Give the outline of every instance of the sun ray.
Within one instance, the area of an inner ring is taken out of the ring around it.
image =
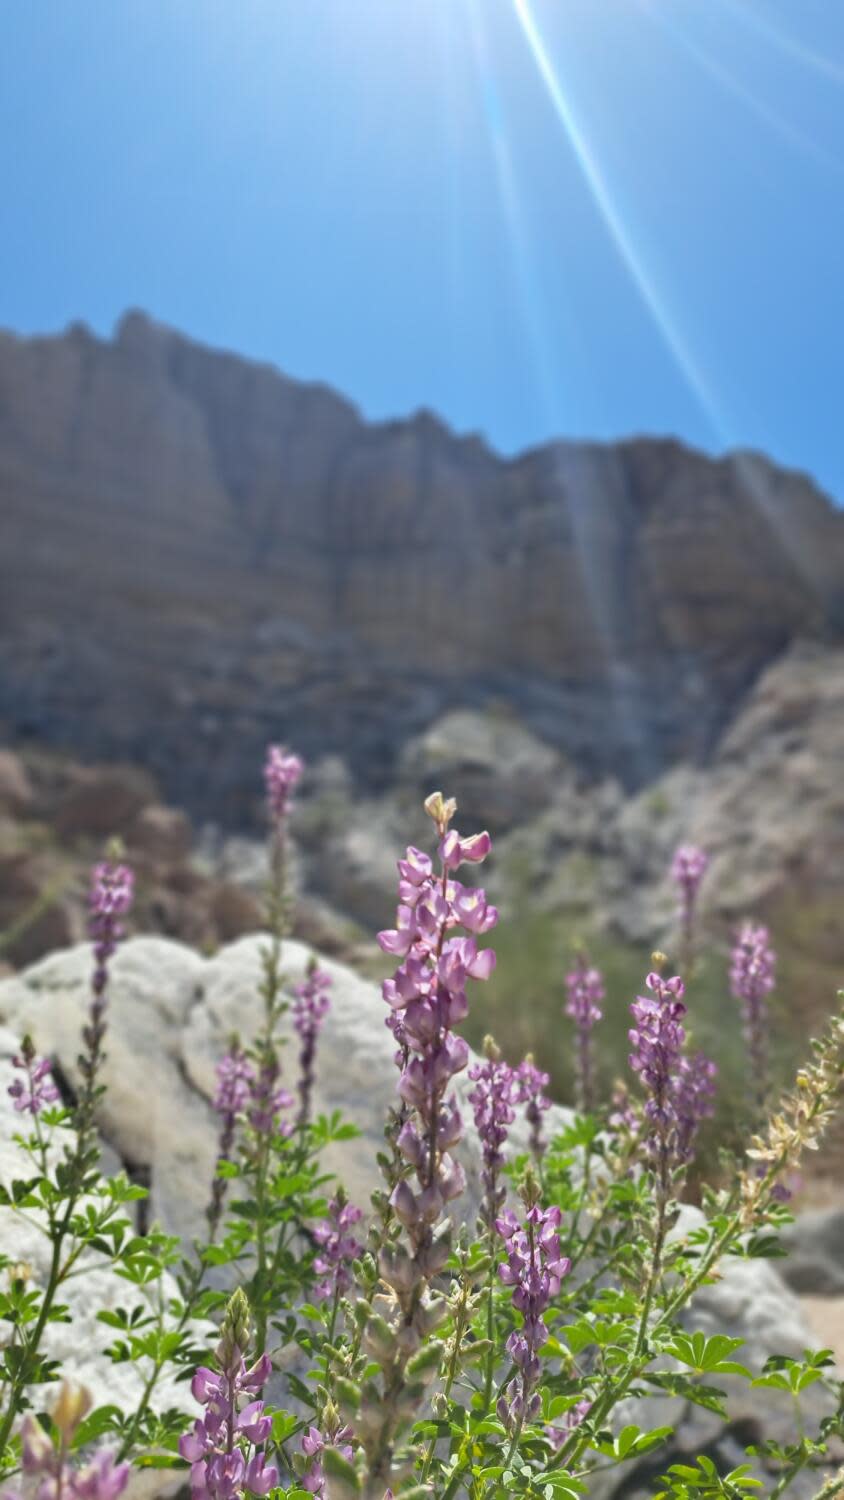
[[[737,98],[766,125],[790,143],[804,150],[826,165],[840,171],[840,164],[835,157],[797,127],[781,117],[729,70],[674,23],[662,6],[655,6],[647,0],[635,0],[639,7],[652,23],[661,27],[706,73]]]
[[[776,49],[794,61],[819,73],[838,83],[844,83],[844,64],[837,62],[794,38],[763,17],[754,6],[747,4],[745,0],[718,0],[719,4],[741,19],[744,23]]]
[[[498,190],[509,243],[513,274],[521,311],[527,332],[536,379],[544,409],[543,414],[546,424],[553,427],[559,418],[556,396],[559,382],[556,376],[535,293],[537,278],[524,225],[524,211],[521,201],[498,87],[492,63],[480,0],[463,0],[493,156]]]
[[[735,448],[734,434],[675,321],[658,290],[651,272],[630,233],[615,202],[608,182],[571,103],[567,98],[533,14],[530,0],[512,0],[514,10],[539,73],[594,201],[617,251],[688,387],[696,399],[718,446],[728,449]],[[791,537],[775,507],[771,503],[753,465],[740,453],[733,453],[733,459],[761,518],[777,535],[784,553],[789,556],[809,587],[817,591],[818,580],[809,559],[794,555]]]
[[[515,13],[546,90],[565,132],[589,191],[599,211],[618,254],[632,279],[666,346],[711,426],[714,403],[705,378],[667,308],[615,202],[608,183],[581,125],[561,85],[531,9],[530,0],[512,0]]]

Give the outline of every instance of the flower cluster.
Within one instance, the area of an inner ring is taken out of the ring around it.
[[[230,1051],[219,1062],[216,1067],[217,1089],[213,1102],[213,1108],[226,1124],[233,1125],[239,1115],[243,1113],[249,1100],[254,1074],[252,1065],[237,1041],[233,1041]]]
[[[584,1398],[568,1408],[564,1415],[562,1424],[545,1426],[545,1435],[554,1451],[558,1452],[568,1439],[572,1431],[579,1426],[588,1416],[592,1408],[591,1400]]]
[[[328,992],[332,984],[331,976],[317,966],[315,960],[311,960],[305,980],[294,989],[293,1025],[301,1040],[299,1059],[300,1071],[298,1089],[300,1103],[298,1121],[301,1126],[307,1124],[310,1116],[310,1103],[314,1080],[314,1061],[318,1036],[331,1004]]]
[[[704,850],[694,845],[689,844],[678,847],[672,861],[671,874],[680,894],[680,915],[686,959],[690,960],[694,937],[695,916],[700,887],[709,864],[709,857]]]
[[[446,1095],[450,1080],[468,1064],[468,1044],[453,1031],[469,1012],[466,990],[469,979],[486,979],[494,969],[495,955],[491,949],[479,950],[475,939],[495,926],[498,914],[480,889],[467,888],[452,877],[463,862],[481,863],[492,845],[487,832],[465,840],[447,827],[454,809],[437,794],[426,805],[439,826],[441,872],[435,875],[431,857],[412,847],[399,863],[399,902],[396,927],[378,934],[382,950],[403,960],[393,978],[384,982],[383,995],[392,1012],[400,1012],[403,1061],[398,1094],[411,1111],[398,1136],[399,1149],[416,1174],[418,1185],[416,1192],[405,1178],[397,1184],[391,1204],[409,1233],[415,1251],[430,1239],[430,1227],[442,1214],[445,1204],[460,1194],[466,1181],[462,1168],[449,1153],[461,1138],[462,1122],[456,1103]],[[467,937],[447,936],[460,925],[471,934]]]
[[[484,1191],[481,1218],[488,1232],[492,1234],[505,1197],[505,1187],[499,1183],[499,1174],[504,1161],[503,1147],[507,1139],[509,1126],[515,1118],[515,1104],[520,1097],[519,1085],[516,1073],[503,1058],[492,1037],[486,1036],[484,1044],[485,1060],[470,1067],[469,1076],[476,1086],[467,1096],[473,1107],[474,1123],[481,1143],[483,1160],[482,1179]]]
[[[248,1103],[253,1075],[253,1067],[235,1038],[229,1051],[216,1066],[217,1088],[212,1105],[221,1120],[217,1154],[218,1171],[214,1178],[207,1216],[210,1232],[213,1239],[220,1220],[226,1191],[226,1183],[219,1171],[220,1164],[231,1159],[237,1123]]]
[[[35,1492],[36,1500],[117,1500],[126,1487],[130,1472],[129,1462],[117,1462],[114,1452],[108,1449],[98,1449],[84,1466],[75,1469],[70,1465],[68,1449],[72,1438],[92,1403],[88,1391],[64,1381],[50,1411],[59,1439],[58,1446],[31,1413],[26,1414],[21,1427],[21,1468],[25,1478],[38,1480]]]
[[[537,1067],[532,1054],[528,1053],[516,1071],[516,1077],[518,1090],[517,1102],[525,1105],[525,1114],[530,1129],[529,1142],[532,1155],[537,1162],[544,1153],[546,1144],[542,1132],[542,1122],[544,1113],[551,1108],[551,1101],[545,1092],[550,1082],[550,1075]]]
[[[314,1226],[313,1236],[321,1251],[314,1261],[314,1270],[320,1279],[313,1289],[313,1295],[316,1301],[327,1301],[348,1291],[352,1284],[350,1265],[362,1252],[363,1246],[350,1231],[362,1218],[361,1210],[348,1202],[341,1187],[328,1205],[328,1218]]]
[[[326,1494],[326,1476],[324,1470],[324,1454],[328,1448],[336,1449],[344,1460],[350,1462],[354,1456],[354,1452],[348,1440],[353,1434],[351,1427],[338,1425],[333,1433],[311,1426],[302,1438],[302,1452],[307,1464],[300,1481],[303,1489],[323,1500]]]
[[[678,976],[664,980],[658,972],[651,972],[645,981],[652,995],[637,997],[630,1008],[637,1025],[628,1032],[633,1048],[629,1058],[630,1065],[641,1077],[648,1095],[644,1108],[645,1117],[651,1126],[644,1143],[646,1153],[659,1178],[661,1193],[666,1193],[669,1174],[673,1168],[689,1164],[700,1123],[712,1113],[717,1066],[701,1053],[689,1058],[684,1056],[685,1030],[682,1023],[686,1012],[683,980]]]
[[[679,975],[666,980],[652,971],[645,980],[651,996],[638,996],[629,1009],[637,1025],[627,1033],[633,1049],[629,1057],[630,1066],[641,1077],[648,1094],[644,1114],[652,1127],[645,1141],[646,1152],[664,1184],[671,1164],[676,1134],[677,1115],[673,1081],[679,1066],[686,1034],[681,1022],[687,1011],[683,1002],[684,984]]]
[[[731,955],[730,980],[733,995],[742,1004],[744,1032],[754,1091],[761,1105],[766,1091],[767,1063],[767,1012],[766,1001],[775,984],[776,955],[770,943],[770,935],[767,927],[746,922],[742,927]]]
[[[500,1217],[497,1226],[506,1244],[507,1259],[499,1267],[499,1276],[505,1286],[513,1288],[513,1306],[523,1314],[523,1325],[509,1336],[506,1347],[519,1372],[499,1398],[497,1410],[500,1419],[510,1431],[537,1417],[541,1399],[536,1388],[540,1375],[538,1352],[549,1336],[543,1315],[559,1291],[562,1279],[569,1273],[571,1262],[561,1254],[558,1233],[562,1215],[557,1206],[542,1210],[535,1202],[528,1210],[522,1225],[510,1210]]]
[[[85,1099],[82,1109],[86,1124],[90,1125],[96,1077],[102,1058],[102,1045],[106,1030],[106,1010],[109,962],[124,934],[122,919],[130,910],[134,894],[134,874],[129,866],[110,858],[94,866],[89,899],[89,933],[94,946],[94,971],[92,979],[92,996],[87,1025],[82,1029],[86,1051],[80,1058],[80,1067],[85,1083]]]
[[[595,1108],[592,1048],[592,1029],[603,1017],[602,1005],[605,997],[605,988],[601,972],[591,965],[585,953],[579,952],[574,967],[566,976],[567,1001],[565,1009],[567,1015],[574,1021],[577,1033],[576,1064],[577,1100],[579,1110],[585,1113],[590,1112]]]
[[[26,1078],[16,1078],[8,1088],[8,1093],[14,1102],[14,1108],[17,1112],[38,1115],[45,1106],[59,1100],[60,1095],[53,1079],[50,1060],[37,1057],[32,1040],[26,1035],[21,1046],[21,1053],[13,1058],[13,1066],[26,1074]]]
[[[96,996],[102,995],[106,988],[108,963],[124,933],[121,920],[130,910],[134,895],[134,872],[125,864],[108,859],[94,866],[89,897],[89,934],[94,945],[95,967],[93,989]]]
[[[300,780],[304,770],[304,764],[299,757],[282,746],[272,745],[268,747],[264,769],[264,774],[267,802],[271,820],[276,823],[282,822],[288,815],[293,791]]]
[[[687,1164],[692,1160],[697,1133],[704,1119],[712,1115],[716,1090],[717,1064],[701,1053],[697,1053],[690,1058],[680,1057],[672,1082],[672,1092],[676,1121],[675,1153],[678,1164]]]
[[[269,1356],[263,1355],[248,1369],[244,1356],[249,1342],[248,1305],[242,1292],[236,1292],[228,1305],[217,1350],[218,1370],[200,1366],[190,1386],[195,1399],[206,1409],[204,1417],[197,1419],[191,1431],[180,1438],[179,1452],[191,1465],[190,1483],[193,1500],[234,1500],[246,1491],[264,1497],[280,1483],[276,1467],[267,1463],[263,1446],[270,1436],[272,1423],[261,1400],[250,1400],[242,1407],[240,1398],[257,1396],[272,1370]]]
[[[290,1124],[279,1119],[281,1112],[289,1108],[294,1102],[291,1094],[279,1084],[280,1066],[274,1055],[268,1055],[255,1064],[236,1042],[217,1065],[217,1089],[212,1106],[223,1122],[223,1133],[230,1147],[235,1122],[243,1116],[255,1131],[262,1134],[278,1132],[287,1136],[290,1132]]]
[[[268,1052],[253,1070],[249,1083],[249,1094],[246,1110],[246,1117],[250,1126],[259,1135],[270,1136],[277,1133],[287,1137],[293,1129],[291,1123],[280,1118],[282,1112],[290,1108],[294,1102],[293,1096],[280,1083],[280,1064],[274,1052]]]

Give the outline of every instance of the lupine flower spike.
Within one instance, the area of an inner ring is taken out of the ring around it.
[[[341,1424],[341,1419],[334,1404],[329,1400],[324,1405],[320,1420],[320,1426],[310,1426],[302,1438],[302,1454],[294,1456],[294,1462],[303,1489],[321,1500],[328,1500],[330,1482],[325,1472],[326,1464],[330,1464],[333,1450],[344,1463],[351,1463],[355,1453],[349,1441],[353,1435],[351,1427]]]
[[[605,988],[600,971],[589,963],[587,955],[581,949],[577,954],[573,968],[566,976],[567,1002],[566,1013],[575,1023],[577,1038],[575,1056],[577,1107],[583,1113],[591,1113],[595,1107],[594,1072],[592,1041],[592,1032],[596,1023],[602,1019]]]
[[[534,1421],[540,1409],[538,1386],[540,1375],[539,1351],[549,1337],[543,1315],[559,1291],[562,1279],[568,1274],[572,1263],[560,1252],[559,1231],[562,1215],[557,1205],[544,1210],[538,1206],[538,1185],[529,1176],[525,1191],[527,1212],[522,1222],[509,1210],[500,1217],[497,1226],[506,1246],[507,1260],[499,1266],[499,1276],[504,1285],[513,1289],[513,1305],[523,1316],[522,1326],[509,1336],[506,1348],[519,1372],[499,1398],[497,1410],[499,1418],[511,1434],[520,1431],[524,1423]]]
[[[313,1235],[320,1250],[314,1261],[314,1269],[319,1279],[312,1292],[316,1301],[327,1301],[348,1291],[352,1286],[351,1263],[362,1253],[363,1245],[350,1231],[362,1219],[362,1210],[349,1203],[342,1186],[328,1205],[328,1218],[315,1226]]]
[[[8,1088],[7,1092],[14,1102],[14,1109],[18,1112],[37,1116],[46,1105],[57,1102],[61,1096],[54,1082],[49,1060],[37,1057],[33,1042],[29,1036],[24,1036],[21,1046],[21,1052],[13,1058],[13,1066],[25,1074],[25,1078],[16,1078]]]
[[[682,936],[683,957],[686,967],[690,966],[694,953],[697,907],[700,887],[709,865],[709,856],[704,850],[694,845],[686,844],[676,849],[671,868],[671,875],[678,889],[680,898],[679,912]]]
[[[462,1135],[462,1120],[455,1100],[448,1092],[451,1081],[468,1063],[468,1046],[453,1030],[468,1014],[467,986],[471,979],[487,979],[495,964],[494,952],[480,949],[476,940],[494,926],[498,915],[481,890],[463,886],[454,876],[461,864],[483,862],[492,845],[487,832],[465,839],[450,827],[457,805],[436,792],[424,804],[438,830],[440,867],[436,874],[430,856],[413,847],[399,863],[399,903],[395,928],[378,934],[380,947],[400,961],[395,974],[382,988],[391,1016],[391,1028],[398,1041],[399,1095],[408,1110],[395,1141],[406,1167],[388,1200],[406,1235],[406,1245],[393,1236],[381,1245],[377,1270],[391,1292],[364,1331],[364,1344],[382,1368],[380,1387],[373,1382],[362,1403],[355,1430],[363,1446],[372,1494],[406,1472],[396,1457],[396,1442],[414,1409],[405,1392],[405,1371],[410,1360],[446,1313],[445,1299],[429,1295],[429,1283],[445,1266],[451,1249],[451,1225],[446,1206],[462,1193],[466,1176],[452,1153]],[[452,935],[461,926],[468,936]]]
[[[767,1090],[768,1052],[768,1019],[767,998],[775,986],[776,955],[771,945],[767,927],[746,922],[741,929],[731,955],[730,981],[733,995],[741,1003],[743,1014],[743,1026],[753,1093],[759,1108],[763,1106]]]
[[[484,1196],[481,1211],[481,1219],[488,1233],[493,1235],[497,1218],[503,1206],[506,1191],[499,1179],[504,1160],[503,1148],[507,1139],[509,1126],[515,1118],[515,1103],[519,1095],[517,1076],[502,1056],[493,1038],[488,1035],[484,1041],[484,1062],[473,1065],[469,1071],[469,1077],[476,1085],[467,1097],[473,1107],[474,1123],[481,1144],[483,1164],[482,1177]]]
[[[491,949],[480,950],[475,939],[495,926],[498,914],[481,890],[467,888],[454,879],[453,873],[463,862],[480,863],[492,847],[488,833],[465,839],[448,827],[454,808],[437,794],[425,804],[439,827],[441,872],[435,875],[430,857],[411,847],[399,865],[400,881],[396,929],[378,934],[382,950],[403,960],[393,978],[385,982],[382,994],[393,1012],[401,1012],[402,1038],[408,1049],[408,1060],[401,1073],[397,1091],[412,1112],[399,1135],[398,1146],[418,1179],[416,1192],[405,1179],[393,1191],[393,1209],[407,1229],[415,1255],[430,1258],[431,1226],[439,1219],[446,1204],[461,1193],[465,1180],[463,1170],[450,1154],[462,1135],[462,1122],[456,1102],[446,1094],[450,1080],[468,1064],[468,1044],[452,1030],[468,1013],[466,990],[469,979],[486,979],[494,968],[495,956]],[[460,925],[469,931],[468,937],[447,936]]]
[[[537,1067],[532,1054],[528,1053],[516,1071],[517,1091],[517,1102],[525,1105],[525,1114],[529,1127],[529,1146],[535,1162],[539,1163],[546,1149],[546,1142],[542,1132],[543,1116],[551,1107],[551,1101],[545,1092],[550,1082],[550,1075]]]
[[[265,1445],[271,1434],[272,1419],[264,1414],[264,1402],[254,1399],[271,1373],[271,1362],[265,1353],[248,1368],[245,1357],[249,1347],[249,1307],[245,1295],[238,1289],[229,1302],[216,1351],[217,1369],[198,1368],[190,1386],[195,1399],[206,1408],[204,1417],[197,1419],[191,1431],[179,1439],[179,1454],[191,1464],[190,1485],[194,1500],[235,1500],[246,1492],[264,1497],[280,1483],[276,1466],[267,1463]]]
[[[281,981],[280,966],[281,944],[289,925],[288,858],[287,829],[294,791],[304,771],[304,765],[300,758],[282,746],[270,745],[267,750],[264,768],[264,780],[270,835],[270,879],[267,900],[267,914],[272,943],[263,956],[265,975],[263,990],[270,1025],[276,1018]]]
[[[309,964],[305,981],[294,988],[293,1025],[300,1038],[299,1066],[300,1070],[298,1087],[299,1101],[298,1125],[304,1126],[309,1122],[312,1090],[314,1082],[314,1065],[318,1036],[331,1004],[328,992],[332,984],[331,976],[317,966],[316,961],[312,959]]]
[[[102,1046],[106,1030],[106,1017],[110,960],[124,934],[123,919],[131,909],[134,893],[134,874],[129,866],[119,861],[119,846],[114,845],[106,860],[94,866],[89,901],[89,933],[94,946],[94,971],[92,979],[92,995],[87,1025],[82,1029],[86,1050],[78,1061],[85,1085],[82,1107],[86,1117],[93,1108],[96,1077],[102,1058]]]
[[[682,1023],[686,1013],[683,981],[678,975],[666,980],[654,970],[647,977],[646,984],[652,995],[638,997],[630,1007],[636,1026],[628,1033],[633,1049],[629,1057],[630,1065],[639,1075],[646,1088],[644,1151],[656,1176],[660,1195],[667,1198],[672,1171],[690,1162],[695,1138],[702,1120],[711,1113],[717,1067],[700,1053],[689,1060],[683,1054],[686,1033]]]
[[[217,1090],[213,1100],[213,1107],[221,1121],[217,1155],[217,1171],[212,1185],[211,1198],[206,1215],[212,1242],[218,1228],[225,1198],[226,1181],[218,1171],[222,1162],[231,1160],[235,1141],[237,1123],[242,1116],[249,1099],[255,1071],[235,1036],[228,1052],[217,1065]]]

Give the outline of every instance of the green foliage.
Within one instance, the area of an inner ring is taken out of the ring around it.
[[[509,1163],[511,1196],[522,1195],[524,1223],[559,1221],[560,1284],[543,1308],[534,1387],[524,1382],[521,1348],[528,1314],[499,1269],[507,1251],[489,1219],[475,1230],[461,1220],[460,1208],[422,1243],[433,1267],[425,1287],[395,1295],[409,1261],[395,1190],[407,1181],[400,1108],[388,1119],[379,1160],[386,1187],[373,1196],[374,1215],[348,1284],[327,1299],[317,1284],[315,1228],[338,1189],[321,1164],[322,1152],[358,1134],[338,1113],[283,1130],[274,1091],[280,1066],[279,1022],[289,1001],[280,959],[287,911],[279,850],[261,984],[265,1024],[239,1056],[270,1080],[262,1111],[240,1105],[226,1124],[209,1200],[209,1236],[187,1247],[155,1225],[140,1235],[129,1215],[146,1190],[101,1172],[92,1120],[103,1099],[95,1071],[78,1105],[23,1116],[18,1143],[25,1164],[18,1179],[0,1183],[0,1205],[38,1228],[50,1250],[50,1270],[44,1286],[0,1254],[0,1474],[14,1478],[23,1463],[20,1419],[40,1412],[44,1439],[81,1460],[103,1442],[140,1469],[187,1470],[179,1447],[189,1420],[161,1398],[165,1377],[187,1382],[201,1366],[223,1373],[266,1352],[276,1364],[282,1405],[267,1401],[266,1455],[279,1471],[279,1494],[300,1500],[312,1492],[314,1451],[318,1450],[327,1500],[383,1500],[382,1457],[397,1500],[501,1500],[514,1496],[579,1500],[608,1469],[622,1477],[645,1465],[662,1500],[746,1500],[761,1490],[760,1472],[773,1476],[772,1500],[806,1470],[827,1466],[817,1495],[832,1500],[828,1470],[833,1445],[844,1435],[844,1387],[835,1380],[830,1350],[806,1351],[800,1360],[773,1353],[760,1370],[741,1361],[742,1338],[697,1327],[695,1293],[715,1280],[728,1257],[769,1259],[789,1214],[775,1198],[777,1181],[828,1123],[844,1069],[844,1020],[837,1020],[751,1159],[703,1190],[703,1215],[683,1230],[679,1215],[685,1168],[658,1171],[643,1153],[643,1123],[581,1115],[551,1142],[541,1161]],[[568,1037],[557,1023],[568,946],[576,935],[545,914],[526,910],[498,942],[499,976],[469,1027],[471,1036],[494,1028],[515,1058],[554,1035],[549,1064],[560,1089],[569,1087]],[[114,1366],[131,1364],[142,1374],[143,1392],[132,1412],[110,1402],[90,1410],[54,1393],[63,1371],[44,1351],[48,1327],[69,1321],[67,1284],[105,1266],[125,1285],[125,1298],[98,1313]],[[649,1425],[649,1397],[672,1398],[679,1414],[690,1404],[726,1421],[729,1391],[737,1381],[782,1398],[794,1415],[793,1434],[760,1440],[728,1474],[706,1453],[677,1457],[671,1425]],[[642,956],[620,945],[592,944],[609,988],[601,1069],[605,1085],[626,1056],[627,1002],[641,985]],[[702,1046],[725,1027],[724,966],[701,960],[692,981]],[[823,1415],[810,1422],[800,1401],[810,1392],[825,1396]],[[247,1455],[251,1441],[231,1429],[227,1442]],[[739,1107],[733,1123],[738,1141],[748,1122]],[[386,1432],[383,1452],[367,1437]]]

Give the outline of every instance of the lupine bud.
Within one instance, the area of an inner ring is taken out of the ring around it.
[[[92,1396],[86,1388],[64,1380],[50,1410],[51,1417],[57,1428],[64,1444],[69,1444],[73,1435],[92,1405]]]

